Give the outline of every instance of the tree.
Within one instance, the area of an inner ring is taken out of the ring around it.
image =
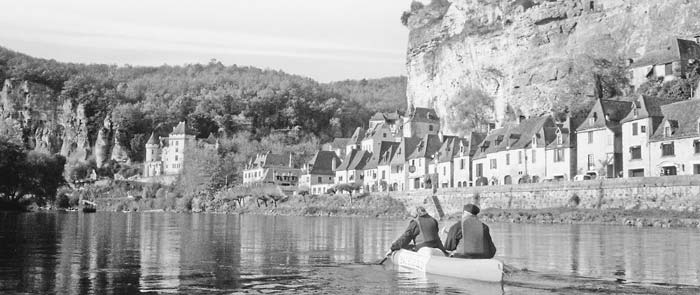
[[[472,88],[465,88],[452,100],[448,104],[448,110],[450,110],[445,121],[448,128],[454,130],[467,134],[471,131],[482,131],[492,117],[494,106],[494,99],[480,89]]]
[[[47,201],[51,201],[55,198],[57,189],[66,183],[63,177],[64,168],[66,161],[65,157],[58,155],[51,155],[35,152],[26,153],[19,145],[0,139],[0,152],[3,156],[0,159],[0,197],[13,203],[19,204],[25,196],[32,195],[37,203],[42,205]]]
[[[352,197],[354,192],[358,192],[362,187],[362,185],[357,183],[342,183],[334,186],[334,191],[343,193],[343,191],[348,192],[350,204],[352,204],[353,199]]]

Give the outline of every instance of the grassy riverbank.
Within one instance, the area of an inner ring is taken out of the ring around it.
[[[484,209],[479,215],[483,222],[488,222],[531,223],[534,224],[600,224],[621,225],[641,227],[700,227],[700,213],[692,212],[683,212],[664,210],[609,210],[587,209],[565,208],[553,208],[549,209]],[[447,219],[455,220],[461,217],[459,214],[447,215]]]

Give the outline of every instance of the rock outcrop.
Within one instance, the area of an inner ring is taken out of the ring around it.
[[[477,89],[491,96],[495,101],[494,120],[502,122],[508,105],[518,114],[533,115],[561,109],[574,100],[590,100],[594,94],[594,71],[613,65],[624,65],[626,60],[638,58],[655,48],[667,46],[672,38],[693,38],[700,30],[700,1],[674,0],[436,0],[427,6],[413,11],[407,21],[410,33],[407,55],[408,84],[407,89],[408,103],[420,107],[434,107],[443,120],[450,115],[449,105],[452,100],[463,99],[459,94],[465,89]]]
[[[96,165],[99,168],[103,167],[103,166],[110,157],[111,150],[110,149],[110,145],[112,141],[112,124],[110,116],[106,116],[102,128],[98,131],[98,135],[95,144],[94,150]]]

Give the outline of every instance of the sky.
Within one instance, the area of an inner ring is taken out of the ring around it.
[[[408,31],[400,22],[401,13],[408,8],[410,0],[199,0],[195,1],[137,0],[22,0],[3,4],[0,20],[0,46],[34,56],[66,62],[147,65],[207,63],[213,58],[227,65],[235,64],[282,70],[289,73],[311,77],[322,82],[342,80],[405,75],[405,59]]]

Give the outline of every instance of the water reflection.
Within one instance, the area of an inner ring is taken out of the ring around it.
[[[265,292],[279,291],[292,293],[329,292],[344,294],[384,293],[499,294],[503,292],[500,286],[419,274],[386,266],[368,266],[380,259],[392,241],[405,227],[406,221],[353,218],[330,218],[278,217],[205,214],[133,213],[48,213],[18,214],[0,213],[0,293],[11,292],[86,294],[154,292],[206,293]],[[700,259],[693,250],[700,246],[700,236],[692,229],[643,229],[609,226],[491,224],[491,231],[499,251],[497,257],[516,267],[547,273],[639,282],[700,285]]]

